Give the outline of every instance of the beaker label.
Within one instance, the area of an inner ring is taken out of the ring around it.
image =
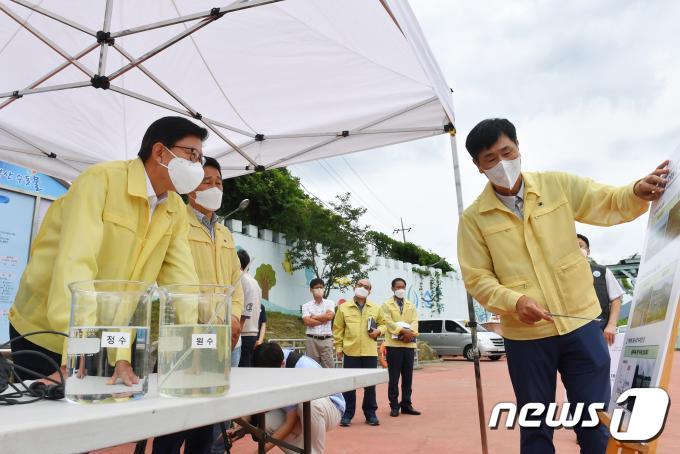
[[[130,348],[130,340],[131,336],[129,332],[109,332],[103,331],[101,339],[101,347],[112,348]]]
[[[196,349],[203,348],[212,349],[216,349],[217,343],[217,334],[192,334],[192,348]]]
[[[72,355],[87,354],[97,354],[100,350],[100,339],[96,337],[90,338],[72,338],[74,337],[68,339],[68,354]]]

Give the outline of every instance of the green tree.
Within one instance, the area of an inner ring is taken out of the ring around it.
[[[297,178],[293,177],[287,169],[273,169],[265,172],[259,172],[229,179],[223,181],[223,209],[217,214],[224,215],[237,207],[241,200],[247,198],[251,200],[247,210],[233,214],[233,218],[241,220],[245,223],[287,234],[293,228],[297,221],[295,215],[309,198],[303,191]]]
[[[323,294],[326,298],[332,289],[344,290],[358,280],[366,277],[373,268],[368,266],[369,258],[366,249],[368,227],[360,225],[359,220],[366,210],[365,208],[352,206],[349,200],[351,194],[347,193],[336,197],[336,201],[331,204],[333,211],[328,210],[308,198],[304,203],[304,209],[297,211],[297,226],[286,234],[294,240],[289,250],[289,259],[294,270],[308,268],[312,269],[316,277],[322,278],[327,284]]]
[[[269,293],[272,288],[276,285],[276,275],[275,271],[271,265],[267,264],[262,264],[256,269],[255,279],[258,283],[262,291],[262,298],[269,301]]]
[[[432,301],[431,312],[433,314],[441,314],[444,308],[441,302],[442,298],[441,281],[441,274],[439,271],[435,271],[433,276],[430,277],[430,293]]]

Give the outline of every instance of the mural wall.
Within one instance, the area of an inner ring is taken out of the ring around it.
[[[311,299],[309,288],[309,281],[315,277],[311,269],[292,271],[291,266],[286,259],[286,247],[283,235],[249,225],[243,226],[239,220],[229,220],[226,225],[232,230],[237,247],[245,249],[251,257],[249,271],[259,283],[262,288],[264,303],[267,309],[296,315],[300,314],[300,306]],[[369,247],[372,265],[376,265],[376,269],[368,274],[374,288],[368,300],[381,304],[391,296],[390,284],[394,277],[403,277],[407,283],[408,299],[417,304],[420,319],[437,318],[445,318],[468,319],[465,289],[457,272],[442,276],[441,271],[434,268],[427,269],[375,255],[374,251]],[[337,302],[351,299],[354,291],[350,288],[342,292],[333,289],[329,298]]]

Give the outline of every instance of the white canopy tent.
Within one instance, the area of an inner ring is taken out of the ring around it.
[[[92,163],[135,157],[146,127],[160,116],[178,114],[193,117],[212,131],[204,150],[219,160],[227,177],[413,140],[443,133],[453,128],[452,96],[406,0],[241,0],[216,8],[214,3],[191,0],[139,1],[45,0],[37,4],[1,1],[0,9],[0,107],[0,158],[69,180]]]
[[[36,4],[21,0],[0,0],[0,125],[0,158],[70,181],[91,163],[135,157],[147,125],[161,116],[176,114],[192,117],[212,131],[203,151],[219,160],[227,177],[414,140],[448,132],[451,136],[458,211],[463,212],[451,92],[406,0],[237,0],[221,5],[201,0],[160,0],[156,1],[116,0],[41,0]],[[487,451],[485,420],[478,357],[475,370],[483,453]],[[469,318],[474,321],[472,301],[468,295]]]

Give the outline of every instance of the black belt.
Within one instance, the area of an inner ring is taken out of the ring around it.
[[[328,339],[334,337],[331,335],[320,336],[308,334],[306,336],[314,339],[323,340]]]

